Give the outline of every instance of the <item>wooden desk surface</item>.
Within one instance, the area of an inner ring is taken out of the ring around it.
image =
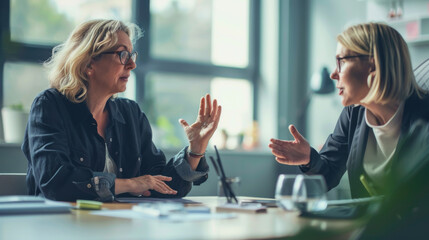
[[[318,239],[322,236],[329,236],[336,231],[336,240],[347,236],[359,224],[354,221],[346,220],[327,220],[300,218],[297,212],[286,212],[278,208],[269,208],[267,213],[254,214],[244,213],[237,213],[237,218],[227,219],[213,219],[205,221],[177,222],[169,222],[156,219],[132,219],[109,217],[92,215],[89,211],[81,210],[73,210],[71,214],[24,215],[0,217],[0,239],[66,239],[91,240],[100,239],[104,240],[113,239],[267,239],[289,237],[295,237],[299,239],[304,236]],[[217,203],[217,197],[188,197],[192,200],[202,202],[214,210]],[[134,204],[114,203],[103,204],[103,208],[114,209],[129,209]]]

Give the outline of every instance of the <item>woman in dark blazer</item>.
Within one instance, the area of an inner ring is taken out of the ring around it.
[[[336,86],[342,99],[342,103],[345,107],[340,116],[333,133],[329,136],[320,152],[311,147],[294,126],[290,125],[289,130],[296,140],[290,141],[271,139],[269,146],[277,161],[283,164],[298,165],[305,174],[320,174],[324,176],[329,189],[337,186],[344,173],[348,170],[352,198],[383,194],[387,174],[392,166],[397,144],[410,128],[418,119],[429,120],[429,101],[424,90],[417,85],[412,69],[410,57],[407,44],[398,32],[387,25],[379,23],[368,23],[351,26],[337,37],[338,42],[336,57],[337,68],[331,73],[331,78],[337,81]],[[368,186],[364,187],[365,180]]]

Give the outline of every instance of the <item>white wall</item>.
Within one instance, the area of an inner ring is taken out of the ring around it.
[[[355,0],[309,0],[309,57],[308,76],[312,76],[313,73],[320,72],[323,66],[327,66],[330,72],[335,68],[335,58],[337,42],[335,37],[343,31],[346,27],[366,20],[366,2]],[[334,93],[327,95],[314,95],[309,105],[307,125],[309,134],[306,136],[312,146],[317,148],[324,143],[327,137],[333,130],[339,115],[343,107],[342,106],[336,90]]]

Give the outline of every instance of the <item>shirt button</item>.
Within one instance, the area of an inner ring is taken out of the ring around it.
[[[87,188],[91,188],[93,186],[91,184],[87,184]]]
[[[140,161],[141,161],[141,158],[139,156],[137,160]]]
[[[110,140],[111,143],[113,141],[111,137]]]
[[[82,163],[84,160],[84,158],[81,157],[80,160]]]
[[[121,168],[118,170],[121,172],[123,172],[123,169]]]

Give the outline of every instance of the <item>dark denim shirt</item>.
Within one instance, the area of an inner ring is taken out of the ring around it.
[[[150,125],[144,113],[140,109],[137,103],[131,100],[121,98],[109,99],[106,105],[109,113],[109,123],[105,131],[104,139],[97,133],[97,123],[88,109],[85,102],[76,104],[71,102],[55,89],[47,89],[38,95],[33,102],[22,148],[24,153],[28,160],[27,183],[29,194],[34,195],[40,195],[53,200],[70,201],[81,199],[108,201],[114,200],[115,178],[131,178],[146,175],[163,175],[172,177],[172,181],[166,183],[172,188],[178,191],[177,195],[164,195],[151,190],[152,197],[183,197],[191,190],[192,184],[198,185],[207,180],[209,167],[203,157],[196,170],[192,170],[186,158],[187,146],[183,149],[167,163],[165,155],[152,143],[152,134]],[[118,169],[118,175],[103,172],[106,159],[106,143],[108,150]]]

